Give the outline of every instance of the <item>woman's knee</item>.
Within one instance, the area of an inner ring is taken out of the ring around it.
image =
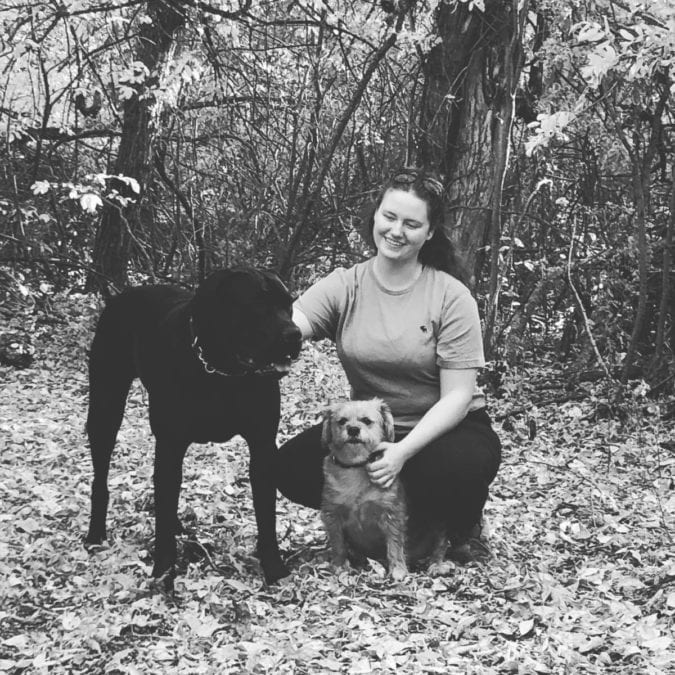
[[[316,509],[320,508],[323,483],[323,451],[321,447],[320,432],[315,427],[311,427],[282,445],[275,455],[275,477],[277,488],[282,495],[293,502]]]
[[[501,457],[499,440],[489,424],[480,419],[473,419],[435,440],[407,462],[401,475],[410,499],[421,509],[437,514],[441,513],[453,520],[473,525],[480,514],[488,495],[488,487],[496,475]]]

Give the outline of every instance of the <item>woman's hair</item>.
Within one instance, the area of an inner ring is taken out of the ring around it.
[[[435,174],[415,167],[404,167],[392,175],[384,184],[378,194],[365,222],[365,235],[369,244],[374,247],[374,216],[388,190],[394,189],[410,192],[426,203],[432,236],[422,247],[419,254],[421,264],[428,265],[451,275],[466,284],[468,280],[468,276],[456,253],[454,246],[444,231],[445,212],[443,195],[444,191],[443,185]]]

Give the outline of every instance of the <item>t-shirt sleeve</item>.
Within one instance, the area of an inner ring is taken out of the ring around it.
[[[477,304],[471,293],[467,292],[453,293],[451,297],[446,296],[443,306],[443,311],[437,345],[437,357],[436,362],[439,367],[448,369],[479,368],[485,365],[482,334]]]
[[[340,267],[315,283],[302,294],[295,303],[295,307],[301,311],[309,321],[315,339],[329,338],[335,340],[339,318],[346,304],[348,292],[348,285],[346,277],[347,271]]]

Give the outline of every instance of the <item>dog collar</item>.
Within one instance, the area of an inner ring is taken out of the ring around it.
[[[195,331],[193,317],[190,316],[189,322],[191,341],[191,345],[198,359],[201,363],[205,372],[208,374],[217,374],[221,376],[229,377],[233,374],[221,371],[210,365],[204,356],[202,348],[199,343],[199,339]]]
[[[330,457],[333,463],[342,468],[361,468],[374,461],[380,458],[383,454],[383,450],[376,450],[371,453],[365,461],[359,462],[351,464],[344,463],[332,454],[331,453]]]
[[[192,348],[206,373],[210,375],[215,374],[224,377],[240,377],[250,375],[271,375],[278,371],[273,368],[267,369],[263,368],[257,369],[249,367],[247,369],[248,364],[240,360],[240,364],[243,368],[243,372],[237,373],[222,371],[209,364],[204,354],[194,327],[193,317],[190,315],[189,323]]]

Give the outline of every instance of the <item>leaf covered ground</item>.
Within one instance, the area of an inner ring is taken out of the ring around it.
[[[623,418],[616,415],[591,385],[565,401],[566,375],[543,365],[510,373],[491,409],[504,444],[504,461],[486,509],[493,558],[461,567],[451,577],[431,578],[420,572],[396,584],[375,563],[371,570],[335,575],[326,561],[325,540],[317,513],[279,499],[278,534],[293,575],[276,586],[265,587],[254,555],[255,535],[245,446],[238,438],[224,445],[192,445],[186,463],[180,514],[192,532],[181,540],[185,571],[176,582],[176,596],[166,596],[149,584],[149,559],[152,535],[152,442],[146,419],[146,397],[139,385],[132,390],[111,471],[110,545],[92,556],[81,546],[88,519],[90,466],[83,430],[86,407],[86,350],[97,305],[87,297],[75,296],[52,307],[50,322],[37,324],[35,361],[30,369],[0,368],[0,673],[663,673],[674,672],[675,560],[672,537],[675,510],[673,426],[657,402],[645,400],[638,388],[625,398]],[[280,441],[317,419],[325,400],[344,394],[345,384],[330,349],[308,345],[285,383]]]

